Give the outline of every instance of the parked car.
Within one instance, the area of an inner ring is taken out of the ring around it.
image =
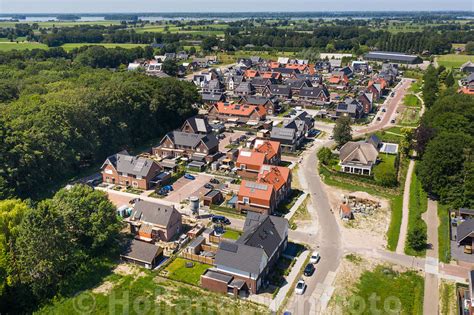
[[[304,280],[300,279],[302,280],[299,280],[296,286],[295,291],[296,294],[301,295],[303,294],[306,288],[306,284],[305,284]]]
[[[313,274],[315,270],[315,268],[313,264],[312,263],[308,263],[310,264],[307,264],[304,270],[304,275],[308,277],[313,275]]]
[[[204,185],[204,188],[209,189],[214,189],[214,186],[208,183]]]
[[[391,122],[393,124],[397,121],[394,119],[392,119]]]
[[[386,109],[384,108],[381,109],[382,112],[386,112]]]
[[[138,198],[134,198],[128,202],[130,203],[128,204],[134,204],[142,199]]]
[[[169,191],[173,191],[174,190],[172,186],[170,185],[165,185],[167,186],[163,186],[162,189]]]
[[[313,252],[310,258],[310,263],[314,264],[318,263],[320,259],[320,255],[319,252],[315,251],[316,252]]]
[[[230,225],[231,223],[231,221],[227,218],[225,216],[219,215],[213,215],[212,218],[212,222],[215,223],[221,223],[226,225]]]
[[[394,97],[395,96],[395,92],[392,92],[391,95],[391,97]]]
[[[189,180],[195,180],[195,176],[194,176],[190,174],[185,174],[184,177],[185,178]]]
[[[223,226],[221,225],[214,225],[214,232],[215,236],[220,236],[224,234],[225,232],[225,230]]]
[[[212,178],[210,181],[211,184],[219,184],[220,183],[219,180],[215,179],[217,178]]]
[[[377,121],[381,121],[381,117],[377,117]]]

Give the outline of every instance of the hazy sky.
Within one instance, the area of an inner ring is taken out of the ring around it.
[[[0,0],[0,13],[89,13],[98,12],[102,13],[113,12],[225,12],[233,11],[238,12],[261,11],[331,11],[384,11],[395,10],[399,11],[416,10],[457,10],[470,11],[474,10],[474,0],[290,0],[169,0]]]

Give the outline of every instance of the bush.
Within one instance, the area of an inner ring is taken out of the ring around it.
[[[320,162],[325,165],[329,165],[329,164],[331,161],[332,157],[332,153],[330,149],[326,147],[323,147],[318,151],[317,156]]]
[[[422,225],[418,224],[417,224],[414,229],[410,232],[407,239],[409,244],[411,248],[417,251],[421,251],[425,249],[426,248],[427,240],[427,235],[425,230]]]

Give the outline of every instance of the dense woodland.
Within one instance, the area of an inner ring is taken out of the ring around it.
[[[0,199],[17,195],[22,198],[32,197],[50,188],[51,183],[64,179],[102,161],[109,155],[121,149],[128,149],[138,146],[151,139],[157,139],[170,130],[180,125],[183,120],[195,113],[193,104],[199,101],[199,96],[194,86],[190,83],[169,79],[150,78],[142,74],[91,68],[82,64],[95,63],[96,67],[104,66],[99,62],[90,62],[99,57],[96,46],[90,52],[86,51],[77,55],[74,60],[59,58],[42,61],[32,60],[13,60],[11,63],[0,65],[0,101],[0,189]],[[109,60],[106,53],[102,60]]]
[[[463,207],[474,207],[474,98],[469,95],[458,94],[455,89],[447,88],[439,92],[439,84],[450,85],[439,81],[440,71],[431,67],[424,76],[424,87],[423,94],[428,110],[424,115],[416,135],[416,149],[421,158],[417,168],[417,174],[427,192],[440,198],[441,202],[450,205],[454,208]]]

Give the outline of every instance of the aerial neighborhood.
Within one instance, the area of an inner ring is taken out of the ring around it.
[[[189,13],[165,12],[124,13],[120,3],[113,6],[114,13],[51,14],[0,13],[0,277],[0,314],[134,313],[193,314],[440,314],[474,315],[474,28],[472,11],[437,11],[438,3],[425,12],[398,10],[403,5],[382,0],[374,12],[351,11],[356,5],[344,6],[344,12],[327,12],[309,2],[279,3],[264,13],[241,2],[184,2]],[[207,3],[219,8],[234,7],[235,12],[205,13]],[[160,10],[178,5],[160,3]]]

